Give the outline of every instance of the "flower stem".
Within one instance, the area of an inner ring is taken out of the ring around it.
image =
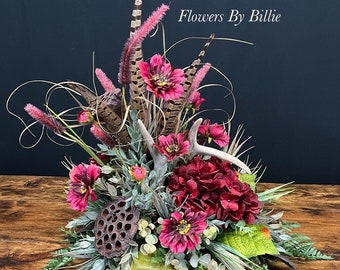
[[[66,123],[66,121],[61,118],[60,115],[56,114],[54,111],[49,108],[48,109],[54,116],[60,120],[63,124],[71,133],[70,133],[66,131],[63,132],[65,135],[71,139],[86,151],[96,162],[102,166],[105,164],[99,158],[96,154],[81,138],[71,127],[71,126]]]

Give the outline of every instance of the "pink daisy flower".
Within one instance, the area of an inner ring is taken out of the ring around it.
[[[216,123],[214,124],[210,124],[210,120],[204,120],[202,124],[199,128],[198,130],[198,134],[202,137],[208,140],[208,144],[212,141],[214,141],[217,145],[221,147],[225,147],[229,142],[230,138],[228,134],[226,132],[223,126]]]
[[[183,94],[184,90],[182,84],[185,79],[184,71],[181,69],[173,69],[169,63],[166,63],[164,57],[158,54],[151,57],[150,64],[146,62],[141,62],[139,65],[141,75],[147,85],[147,90],[153,93],[157,98],[161,98],[166,101],[179,98]]]
[[[154,145],[158,150],[158,151],[166,156],[169,161],[170,161],[177,157],[188,153],[189,147],[190,145],[188,140],[185,140],[185,137],[183,133],[173,134],[173,133],[166,136],[163,135],[158,138],[159,143]]]
[[[82,164],[80,164],[74,167],[73,167],[69,174],[71,182],[69,184],[69,190],[67,196],[67,200],[70,204],[71,208],[78,211],[83,212],[86,208],[88,204],[88,196],[93,201],[98,200],[92,188],[95,182],[100,176],[100,167],[94,164],[92,164],[87,167]]]
[[[171,219],[165,219],[162,224],[162,229],[159,238],[160,242],[162,246],[170,249],[174,253],[182,253],[186,250],[193,250],[200,242],[200,236],[207,227],[206,220],[207,216],[205,212],[201,211],[195,212],[188,209],[183,213],[175,212],[171,214]]]

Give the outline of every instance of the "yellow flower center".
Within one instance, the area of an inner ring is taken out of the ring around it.
[[[179,224],[177,225],[176,230],[182,235],[186,234],[190,230],[191,224],[190,224],[185,220],[181,219],[183,220],[180,220]]]
[[[163,81],[158,81],[158,86],[166,86],[167,85],[167,81],[165,80],[161,80]]]
[[[81,186],[80,191],[81,194],[85,194],[87,191],[87,189],[83,186]]]
[[[166,86],[168,82],[166,77],[161,74],[155,74],[152,78],[156,83],[157,81],[157,85],[161,87]]]
[[[180,150],[178,145],[176,144],[171,144],[173,145],[168,145],[165,149],[167,153],[171,154],[172,153],[176,153]]]

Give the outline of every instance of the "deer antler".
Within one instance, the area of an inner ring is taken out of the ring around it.
[[[156,171],[167,163],[167,158],[158,151],[154,146],[154,140],[150,134],[147,130],[145,126],[142,121],[138,119],[138,123],[140,128],[141,134],[144,139],[150,153],[154,161],[154,165],[155,171]]]
[[[198,129],[203,120],[201,117],[200,119],[196,120],[190,129],[188,137],[189,137],[190,146],[189,150],[190,154],[198,154],[205,155],[214,156],[218,158],[229,162],[236,165],[245,171],[246,173],[251,174],[251,171],[249,167],[244,163],[236,157],[229,154],[220,150],[215,149],[210,147],[203,146],[197,143],[197,135]]]
[[[189,132],[188,138],[190,143],[190,147],[189,152],[191,154],[197,154],[213,156],[229,162],[236,165],[245,171],[246,173],[251,174],[250,168],[243,162],[236,157],[229,154],[220,150],[215,149],[210,147],[203,146],[197,143],[197,135],[198,129],[203,120],[201,117],[200,119],[196,120],[192,126]],[[158,152],[158,150],[154,148],[154,141],[152,137],[149,133],[141,120],[138,120],[139,127],[142,135],[146,143],[150,153],[154,161],[154,167],[156,171],[167,163],[167,159],[165,156]]]

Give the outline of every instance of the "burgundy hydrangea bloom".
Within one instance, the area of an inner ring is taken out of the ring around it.
[[[141,62],[139,65],[141,75],[147,85],[147,90],[153,93],[157,98],[161,98],[166,101],[179,98],[183,94],[184,90],[182,84],[185,79],[184,71],[181,69],[173,69],[170,64],[165,61],[164,57],[158,54],[155,55],[150,58],[150,64],[146,62]]]
[[[162,135],[158,138],[158,144],[154,144],[154,147],[156,147],[160,153],[164,154],[167,158],[170,161],[177,157],[188,153],[189,148],[190,144],[188,140],[185,140],[185,135],[181,133],[177,133],[179,134],[170,134],[166,136]]]
[[[92,188],[95,182],[100,176],[100,167],[94,164],[90,164],[87,168],[84,164],[80,164],[74,167],[73,167],[69,174],[70,180],[69,186],[69,190],[67,196],[67,200],[70,204],[72,209],[82,212],[85,211],[88,204],[88,197],[90,197],[92,201],[98,200]]]
[[[207,227],[206,221],[207,215],[203,211],[195,212],[188,209],[183,213],[175,212],[171,214],[171,219],[165,219],[162,224],[162,229],[159,238],[160,242],[162,246],[170,249],[174,253],[182,253],[187,250],[193,250],[200,242],[200,236]]]
[[[205,211],[209,217],[215,214],[217,219],[225,221],[228,220],[234,221],[243,220],[248,224],[253,224],[255,221],[255,217],[259,214],[261,206],[256,193],[254,193],[248,184],[240,181],[237,176],[237,172],[231,167],[230,163],[218,159],[213,157],[208,160],[203,160],[200,156],[196,156],[186,164],[181,166],[174,170],[169,182],[168,188],[174,198],[176,205],[194,211]]]
[[[225,147],[229,142],[230,138],[229,136],[222,125],[218,125],[217,123],[213,124],[210,123],[210,120],[204,120],[202,124],[199,128],[198,130],[198,134],[205,139],[207,139],[209,143],[213,140],[217,145],[221,147]]]

